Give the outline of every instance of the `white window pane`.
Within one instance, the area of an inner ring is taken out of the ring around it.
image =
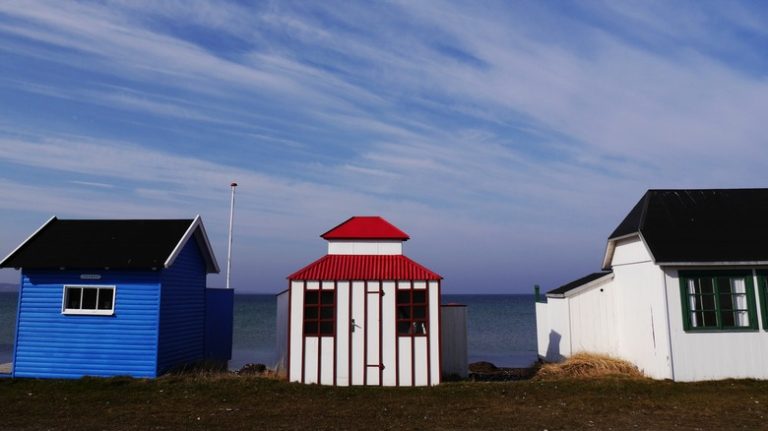
[[[733,296],[734,308],[740,310],[745,310],[748,308],[747,305],[747,299],[746,294],[739,294]]]
[[[731,280],[730,278],[731,286],[731,292],[734,293],[746,293],[746,286],[745,279],[743,278],[732,278]]]
[[[81,293],[81,288],[67,288],[66,291],[65,309],[80,309]]]
[[[98,309],[103,310],[109,310],[113,309],[113,289],[99,289],[98,300]]]
[[[745,327],[749,326],[749,319],[747,311],[736,311],[738,312],[734,312],[734,321],[736,326]]]
[[[688,292],[689,294],[693,294],[697,293],[696,290],[696,280],[694,279],[689,279],[688,282]]]
[[[97,294],[97,288],[84,288],[83,290],[82,305],[81,309],[88,310],[96,310]]]

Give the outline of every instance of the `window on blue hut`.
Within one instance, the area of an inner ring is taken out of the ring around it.
[[[303,322],[304,336],[333,336],[335,333],[335,290],[306,290],[304,297],[304,311]]]
[[[427,335],[428,325],[428,298],[427,291],[422,289],[398,289],[396,294],[397,310],[397,335]]]
[[[64,288],[64,294],[62,312],[64,314],[101,315],[110,315],[114,314],[114,308],[115,286],[80,286],[66,285]]]

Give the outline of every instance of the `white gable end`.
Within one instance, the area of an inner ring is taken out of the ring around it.
[[[640,235],[635,235],[623,239],[615,240],[612,245],[612,255],[610,258],[610,267],[623,265],[650,262],[654,261],[648,249]]]

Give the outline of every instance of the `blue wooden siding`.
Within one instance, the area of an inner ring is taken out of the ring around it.
[[[206,277],[205,264],[195,240],[191,239],[185,246],[170,268],[163,271],[161,277],[160,327],[158,353],[158,375],[180,365],[197,362],[204,359],[205,339],[205,289]]]
[[[233,305],[234,289],[206,289],[206,328],[205,351],[206,359],[217,361],[227,361],[231,359],[232,349],[233,319]]]
[[[23,270],[17,327],[17,340],[14,352],[14,375],[18,377],[42,377],[75,378],[85,375],[104,376],[129,375],[137,377],[155,377],[157,360],[157,312],[159,300],[159,272],[144,272],[84,271],[90,274],[101,274],[101,280],[81,280],[80,275],[83,271],[40,271]],[[115,314],[111,316],[83,315],[62,315],[61,309],[64,284],[88,285],[115,285]]]

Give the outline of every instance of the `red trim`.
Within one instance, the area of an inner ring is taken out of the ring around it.
[[[292,322],[291,318],[292,314],[292,291],[291,280],[288,283],[288,314],[287,337],[287,366],[286,368],[287,372],[287,376],[289,383],[291,380],[291,347],[292,341],[291,337],[292,331]]]
[[[430,321],[431,313],[430,314],[431,301],[430,288],[429,281],[425,281],[426,293],[426,300],[427,304],[426,308],[427,336],[426,342],[427,360],[427,380],[428,386],[431,386],[431,337],[433,329]]]
[[[364,368],[363,366],[364,375],[363,384],[367,386],[368,384],[368,348],[367,350],[368,342],[368,282],[364,280],[364,343],[363,362]]]
[[[415,331],[411,331],[411,386],[415,386],[416,375],[415,364]],[[410,281],[411,299],[411,304],[413,300],[414,284],[413,280]],[[411,305],[411,314],[413,307]]]
[[[438,368],[439,366],[438,380],[435,384],[440,384],[442,377],[442,358],[441,339],[440,335],[442,330],[442,314],[440,310],[441,286],[441,282],[437,280],[437,296],[438,322],[438,336],[437,340],[438,348]]]
[[[394,330],[395,336],[395,343],[396,355],[395,362],[396,382],[396,386],[400,387],[400,357],[399,355],[400,337],[397,330],[397,295],[399,284],[396,280],[394,287],[394,292],[395,298],[394,297],[395,308],[395,320],[394,324],[395,326]]]
[[[352,319],[353,321],[352,312],[353,310],[352,305],[352,285],[353,281],[348,281],[348,307],[349,311],[348,320],[349,318],[348,327],[348,335],[349,333],[348,342],[348,381],[350,386],[354,385],[353,384],[353,378],[352,355],[353,345],[352,341],[353,327]]]
[[[334,312],[336,321],[334,325],[333,355],[333,386],[337,386],[337,366],[338,368],[337,360],[338,348],[337,344],[338,336],[338,298],[337,281],[333,281],[334,299]]]
[[[379,279],[379,298],[378,296],[379,308],[378,320],[379,334],[379,386],[383,386],[383,372],[384,368],[383,363],[383,318],[382,314],[383,306],[383,299],[384,295],[383,282]]]
[[[319,386],[321,383],[321,377],[322,355],[322,351],[323,347],[322,336],[318,336],[317,339],[318,344],[317,353],[317,378],[316,382]]]
[[[306,363],[306,338],[303,333],[303,315],[302,316],[302,362],[301,383],[305,383]],[[302,314],[303,312],[304,300],[306,296],[306,290],[307,290],[306,286],[307,282],[305,280],[302,285],[302,298],[301,296]]]

